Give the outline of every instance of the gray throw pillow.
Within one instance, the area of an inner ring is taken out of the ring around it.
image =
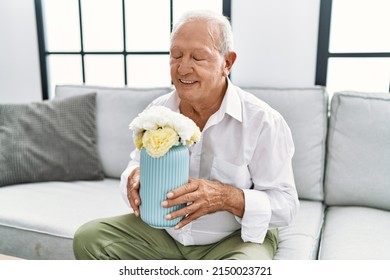
[[[54,100],[23,104],[0,104],[0,186],[32,182],[86,180],[103,180],[103,173],[96,145],[96,124],[95,117],[96,93],[92,93],[68,98],[61,100]]]

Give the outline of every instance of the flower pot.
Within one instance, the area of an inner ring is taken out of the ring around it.
[[[142,202],[140,208],[141,219],[146,223],[153,227],[160,228],[166,228],[173,227],[184,217],[179,217],[172,220],[166,220],[164,216],[187,205],[185,204],[178,205],[170,208],[165,208],[161,206],[161,201],[166,200],[166,196],[168,192],[184,184],[188,183],[189,175],[189,152],[187,147],[182,145],[178,145],[173,147],[164,155],[157,158],[152,157],[146,152],[145,148],[141,148],[140,171],[140,197]]]

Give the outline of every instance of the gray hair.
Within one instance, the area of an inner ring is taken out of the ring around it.
[[[220,31],[221,36],[219,52],[223,55],[233,51],[233,35],[230,22],[225,16],[206,10],[197,10],[195,11],[191,11],[184,14],[176,23],[173,28],[171,35],[171,43],[176,33],[181,26],[185,23],[196,20],[202,20],[208,22],[212,22],[216,23]]]

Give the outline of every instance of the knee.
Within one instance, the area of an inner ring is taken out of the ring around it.
[[[94,243],[97,236],[97,230],[99,222],[95,221],[91,221],[81,226],[76,232],[73,238],[73,249],[74,255],[76,259],[96,259],[93,253],[96,250],[92,249],[95,247]]]

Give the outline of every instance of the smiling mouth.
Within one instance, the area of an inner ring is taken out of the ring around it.
[[[185,80],[179,79],[179,80],[182,84],[189,85],[194,84],[198,81],[189,80]]]

